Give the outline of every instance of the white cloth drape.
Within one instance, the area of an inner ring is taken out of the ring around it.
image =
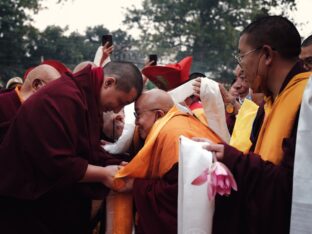
[[[195,186],[191,184],[193,180],[203,172],[207,168],[211,166],[212,162],[212,153],[202,148],[203,143],[193,141],[181,135],[180,140],[179,165],[178,206],[178,234],[190,234],[190,233],[207,234],[211,233],[214,209],[214,200],[210,201],[207,194],[207,183],[200,186]]]
[[[205,77],[206,78],[201,78],[200,96],[206,118],[208,123],[208,127],[214,131],[221,139],[228,143],[229,143],[230,139],[230,135],[227,127],[225,115],[225,111],[224,104],[219,87],[218,83],[212,80]],[[173,90],[169,92],[175,103],[179,103],[184,101],[185,99],[193,94],[193,88],[192,84],[195,80],[191,80]]]
[[[312,233],[312,195],[311,197],[312,189],[312,143],[311,145],[312,137],[312,78],[311,76],[305,89],[301,105],[298,127],[295,157],[294,167],[293,184],[292,212],[291,217],[291,234]]]

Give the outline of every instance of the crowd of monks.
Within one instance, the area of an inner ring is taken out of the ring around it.
[[[131,62],[110,61],[109,56],[113,48],[106,45],[100,48],[100,58],[78,64],[72,71],[60,62],[48,60],[26,72],[23,79],[13,77],[0,95],[0,232],[7,234],[35,233],[42,234],[85,234],[89,233],[144,234],[158,234],[191,233],[187,230],[181,230],[179,223],[178,191],[180,186],[184,186],[179,179],[180,136],[184,136],[192,140],[209,142],[202,150],[212,152],[215,161],[222,162],[236,182],[238,188],[225,197],[221,192],[213,199],[212,220],[211,233],[223,234],[228,233],[300,233],[302,222],[307,229],[312,228],[307,220],[312,216],[311,200],[299,205],[310,215],[298,219],[296,210],[299,206],[291,194],[297,194],[299,181],[294,173],[295,167],[306,162],[300,161],[300,152],[305,152],[304,144],[298,143],[297,135],[306,117],[302,113],[304,95],[308,95],[309,78],[312,74],[312,35],[302,42],[299,32],[291,21],[282,16],[267,16],[254,20],[240,34],[234,80],[228,90],[221,84],[214,86],[203,73],[191,73],[192,57],[187,57],[177,63],[161,66],[148,64],[141,71]],[[173,91],[189,82],[193,87],[182,93]],[[153,82],[157,87],[147,91],[147,82]],[[193,211],[190,216],[202,215]],[[200,225],[196,230],[202,234]],[[311,131],[307,126],[304,131]]]

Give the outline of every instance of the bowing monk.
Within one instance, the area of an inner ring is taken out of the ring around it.
[[[36,67],[29,72],[23,84],[17,86],[13,89],[7,91],[0,94],[0,144],[4,137],[7,130],[8,129],[13,118],[16,114],[22,103],[28,99],[32,95],[38,91],[39,89],[43,87],[50,82],[60,77],[61,74],[53,67],[49,65],[44,64]]]
[[[178,176],[179,138],[182,135],[190,138],[195,137],[206,137],[215,142],[220,142],[219,137],[214,133],[205,125],[198,120],[190,111],[185,111],[184,107],[176,106],[168,93],[162,90],[154,89],[143,93],[135,103],[135,114],[139,135],[145,142],[143,147],[129,164],[119,171],[116,177],[124,177],[128,178],[127,183],[124,189],[132,189],[138,220],[136,229],[137,233],[160,234],[158,233],[177,234],[177,210]]]
[[[51,233],[66,234],[70,233],[81,234],[90,233],[89,226],[92,199],[101,198],[103,199],[112,185],[113,177],[117,170],[117,166],[105,166],[121,162],[107,156],[100,146],[101,116],[102,111],[120,111],[124,105],[131,103],[141,94],[143,86],[142,77],[139,69],[129,62],[110,62],[103,68],[93,68],[89,66],[77,73],[65,75],[51,84],[40,90],[21,106],[19,111],[14,119],[0,148],[0,229],[2,233],[36,233],[40,234]]]

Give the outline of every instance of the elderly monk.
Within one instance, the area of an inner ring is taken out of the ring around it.
[[[219,137],[206,126],[194,117],[192,113],[181,109],[182,107],[175,106],[170,96],[164,91],[158,89],[154,89],[143,93],[135,103],[135,111],[136,123],[140,136],[145,142],[143,147],[129,164],[119,171],[116,177],[128,177],[127,183],[124,189],[132,189],[138,216],[137,231],[139,233],[157,234],[162,233],[170,234],[177,233],[177,208],[178,174],[179,138],[182,134],[187,137],[206,137],[210,139],[214,142],[220,142]]]
[[[44,64],[36,67],[29,72],[22,86],[18,86],[14,89],[0,94],[0,144],[4,137],[7,130],[8,129],[13,118],[16,114],[22,103],[35,93],[41,88],[50,82],[60,77],[60,73],[53,67],[49,65]]]
[[[88,229],[90,218],[91,200],[99,197],[104,198],[112,184],[114,175],[117,170],[117,166],[105,166],[107,165],[121,162],[107,156],[100,146],[101,112],[108,111],[120,112],[123,106],[132,102],[141,94],[143,87],[142,77],[139,69],[131,63],[125,62],[110,62],[103,68],[93,68],[89,66],[74,75],[63,76],[51,84],[40,90],[22,105],[10,127],[4,140],[0,147],[0,175],[1,179],[0,188],[0,230],[4,233],[36,233],[40,234],[51,233],[65,234],[69,233],[82,234],[89,233]]]

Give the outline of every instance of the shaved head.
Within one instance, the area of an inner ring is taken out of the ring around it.
[[[148,107],[152,107],[156,108],[161,109],[166,112],[167,112],[173,107],[174,103],[171,97],[167,92],[160,89],[154,89],[147,91],[142,93],[142,94],[138,99],[136,103],[136,107],[138,104],[139,106]]]
[[[135,111],[136,121],[135,121],[139,131],[139,134],[142,139],[146,139],[150,131],[154,124],[158,119],[163,117],[174,105],[174,103],[170,95],[166,92],[160,89],[154,89],[147,91],[142,93],[142,94],[135,103]]]
[[[46,64],[41,64],[30,71],[26,77],[24,83],[21,88],[20,93],[23,99],[25,100],[42,87],[44,87],[46,84],[59,78],[61,75],[54,67]]]
[[[96,64],[90,61],[85,61],[80,63],[74,68],[73,73],[76,73],[82,70],[88,66],[89,65],[93,66],[91,67],[96,67]]]
[[[25,80],[25,82],[31,83],[33,80],[38,79],[44,80],[45,82],[49,82],[56,79],[60,77],[61,74],[53,67],[49,65],[45,64],[43,64],[36,67],[29,72]]]

